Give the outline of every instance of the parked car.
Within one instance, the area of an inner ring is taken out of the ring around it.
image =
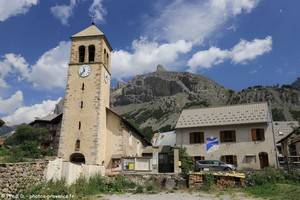
[[[231,164],[227,164],[221,161],[215,160],[198,160],[200,161],[196,161],[196,171],[207,169],[215,171],[229,171],[236,170],[236,168],[235,166]]]

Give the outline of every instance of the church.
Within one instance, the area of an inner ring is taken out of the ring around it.
[[[114,168],[120,167],[121,163],[121,158],[128,157],[142,157],[142,153],[145,148],[151,144],[139,131],[123,118],[110,109],[109,101],[110,97],[111,57],[112,48],[104,34],[96,25],[92,25],[76,34],[71,37],[71,52],[67,76],[67,80],[61,125],[61,129],[59,138],[58,157],[59,161],[50,163],[48,169],[53,168],[58,169],[54,171],[48,170],[48,177],[55,176],[63,177],[67,179],[73,177],[84,174],[88,176],[97,173],[104,175],[109,172]]]

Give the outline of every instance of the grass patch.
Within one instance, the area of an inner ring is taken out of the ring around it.
[[[244,192],[253,196],[263,198],[275,200],[299,200],[300,196],[300,184],[288,183],[267,183],[269,184],[259,185],[244,188],[243,190]]]
[[[246,180],[247,187],[244,188],[243,191],[248,194],[258,197],[275,200],[298,200],[300,196],[300,171],[293,171],[289,172],[272,168],[267,168],[265,170],[253,173],[248,176]]]
[[[73,185],[68,186],[64,180],[56,181],[52,181],[46,182],[39,184],[27,189],[26,191],[22,192],[25,196],[34,195],[68,195],[73,196],[78,199],[78,198],[91,196],[99,194],[110,193],[122,193],[127,191],[130,189],[136,189],[136,184],[130,181],[123,176],[118,176],[111,178],[104,177],[99,175],[92,177],[88,179],[82,177],[77,180]]]

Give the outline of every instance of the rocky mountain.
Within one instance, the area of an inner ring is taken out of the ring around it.
[[[256,86],[248,88],[238,92],[228,89],[209,79],[201,75],[184,72],[172,72],[164,70],[160,64],[155,72],[143,75],[139,75],[135,77],[127,83],[120,83],[117,87],[112,90],[111,97],[111,106],[116,112],[122,115],[136,126],[149,132],[158,130],[162,131],[166,131],[174,128],[180,113],[183,108],[198,107],[204,107],[222,105],[238,104],[265,101],[270,102],[276,120],[285,120],[300,119],[300,91],[298,87],[299,80],[292,85],[278,86]]]
[[[12,127],[4,125],[0,127],[0,138],[3,137],[4,138],[8,136],[11,132],[15,130],[16,127],[14,126]]]
[[[296,81],[291,84],[292,87],[296,89],[300,90],[300,77],[298,77]]]
[[[183,107],[187,107],[196,106],[205,107],[213,105],[225,105],[232,92],[213,81],[203,76],[185,72],[175,72],[165,71],[162,66],[158,66],[155,72],[143,75],[138,75],[126,84],[120,84],[111,92],[111,104],[114,110],[136,125],[141,128],[151,127],[154,130],[162,129],[167,130],[174,126]]]

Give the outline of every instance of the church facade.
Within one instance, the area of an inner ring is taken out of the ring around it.
[[[109,105],[110,93],[111,61],[111,55],[112,49],[105,35],[94,24],[71,37],[72,42],[70,59],[67,77],[67,84],[65,94],[64,105],[61,129],[58,152],[58,156],[67,167],[66,163],[79,164],[96,168],[100,170],[102,174],[113,167],[115,162],[124,157],[140,157],[145,147],[151,145],[140,132],[124,119],[111,110]]]

